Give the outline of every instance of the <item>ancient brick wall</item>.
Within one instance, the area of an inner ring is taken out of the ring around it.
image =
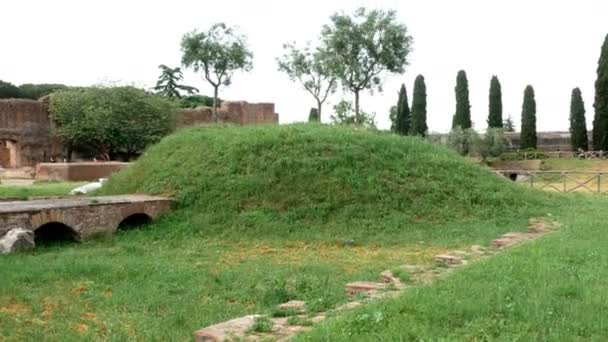
[[[107,178],[112,174],[129,166],[131,163],[115,162],[78,162],[74,163],[41,163],[36,166],[36,179],[39,180],[64,181],[95,181],[101,178]]]
[[[2,167],[34,166],[37,162],[47,161],[53,156],[61,154],[61,145],[58,140],[52,137],[52,132],[51,121],[48,114],[48,102],[44,99],[40,101],[30,100],[10,99],[8,100],[0,100],[0,145],[4,148],[9,148],[14,149],[8,154],[13,156],[9,158],[2,158]]]
[[[237,102],[223,101],[218,111],[218,118],[220,122],[227,123],[231,123],[241,125],[247,125],[277,123],[279,119],[277,113],[275,113],[275,106],[271,103],[249,103],[242,101]],[[179,112],[176,119],[178,128],[182,128],[199,124],[211,123],[213,120],[212,111],[214,110],[210,107],[198,107],[198,108],[186,110]]]

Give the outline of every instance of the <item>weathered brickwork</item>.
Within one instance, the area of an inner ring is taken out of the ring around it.
[[[272,103],[248,103],[243,101],[235,102],[223,101],[218,111],[218,121],[226,123],[231,123],[241,125],[263,124],[278,123],[279,118],[275,111],[275,105]],[[179,112],[176,119],[178,128],[182,128],[194,125],[209,123],[213,122],[212,107],[198,107],[198,108],[186,110]]]
[[[47,161],[52,157],[58,157],[62,151],[62,146],[59,140],[53,137],[51,122],[48,113],[48,99],[43,98],[39,101],[14,99],[0,100],[0,166],[5,167],[33,166],[39,162]]]
[[[28,201],[24,202],[8,202],[0,203],[0,238],[12,229],[19,228],[35,231],[46,224],[53,223],[59,223],[70,227],[74,232],[77,240],[83,240],[98,234],[110,234],[114,233],[122,221],[136,214],[146,214],[150,219],[154,219],[170,210],[172,201],[165,198],[140,195],[128,195],[124,196],[117,196]]]
[[[36,180],[61,181],[95,181],[101,178],[107,178],[113,173],[124,169],[130,165],[130,163],[118,162],[76,162],[72,163],[39,163],[36,167]]]

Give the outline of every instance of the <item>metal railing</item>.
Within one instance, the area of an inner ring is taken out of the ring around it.
[[[532,188],[536,189],[562,192],[566,193],[575,192],[586,192],[601,193],[608,192],[608,173],[598,172],[574,171],[540,171],[518,170],[495,170],[496,173],[509,179],[517,183],[527,184]]]
[[[525,160],[548,159],[574,158],[584,160],[604,160],[608,159],[608,152],[604,151],[559,151],[553,152],[533,151],[528,152],[509,152],[501,154],[501,159],[508,160]]]

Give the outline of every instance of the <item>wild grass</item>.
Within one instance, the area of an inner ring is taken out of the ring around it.
[[[67,246],[42,248],[30,253],[0,257],[0,340],[187,340],[201,327],[247,314],[272,314],[277,304],[293,299],[306,300],[308,311],[323,311],[345,301],[343,284],[356,280],[377,280],[380,272],[406,264],[429,264],[434,255],[449,249],[485,244],[503,232],[525,229],[529,216],[557,215],[572,203],[567,196],[531,191],[510,183],[444,149],[433,146],[422,140],[340,127],[296,125],[292,126],[193,128],[169,137],[150,149],[135,165],[111,178],[101,194],[148,193],[175,197],[177,210],[144,229],[125,231],[114,237]]]
[[[463,269],[431,285],[412,288],[396,300],[382,302],[361,308],[317,326],[312,333],[299,337],[297,341],[367,341],[371,340],[394,341],[418,340],[475,341],[603,341],[608,335],[608,321],[604,318],[608,308],[604,279],[608,276],[608,257],[604,251],[608,241],[600,212],[608,203],[606,198],[574,195],[573,205],[564,209],[559,216],[564,226],[558,231],[538,241],[524,245]]]
[[[68,195],[69,192],[75,188],[84,184],[81,182],[41,182],[26,186],[0,185],[0,199],[13,199],[26,200],[31,197],[60,196]]]

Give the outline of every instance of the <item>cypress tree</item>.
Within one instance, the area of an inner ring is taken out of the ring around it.
[[[588,150],[588,138],[586,125],[584,104],[581,93],[580,88],[574,88],[571,96],[570,117],[570,124],[571,142],[573,151],[577,151],[579,149]]]
[[[520,143],[522,149],[536,149],[537,145],[536,122],[536,104],[533,86],[529,85],[525,89],[522,109],[521,130]]]
[[[422,75],[418,75],[415,80],[414,85],[411,118],[412,116],[411,131],[411,135],[416,135],[424,137],[428,130],[426,112],[426,107],[427,103],[426,98],[426,87],[424,78]]]
[[[411,122],[411,116],[408,101],[406,89],[403,83],[399,92],[399,97],[397,105],[396,130],[397,133],[401,135],[408,135],[410,130]]]
[[[457,81],[455,89],[456,101],[456,111],[453,118],[452,127],[454,128],[458,126],[463,129],[467,129],[472,127],[470,112],[469,91],[468,86],[468,82],[465,70],[459,70],[457,77]]]
[[[309,114],[308,122],[320,122],[320,120],[319,113],[317,108],[311,108]]]
[[[502,109],[502,98],[501,85],[497,77],[498,76],[493,76],[491,80],[489,95],[489,107],[488,124],[489,128],[503,128]]]
[[[595,114],[593,124],[593,148],[597,151],[601,150],[604,151],[608,150],[608,126],[607,128],[608,122],[608,35],[607,35],[603,44],[598,64],[597,77],[595,84],[595,100],[594,104]]]

